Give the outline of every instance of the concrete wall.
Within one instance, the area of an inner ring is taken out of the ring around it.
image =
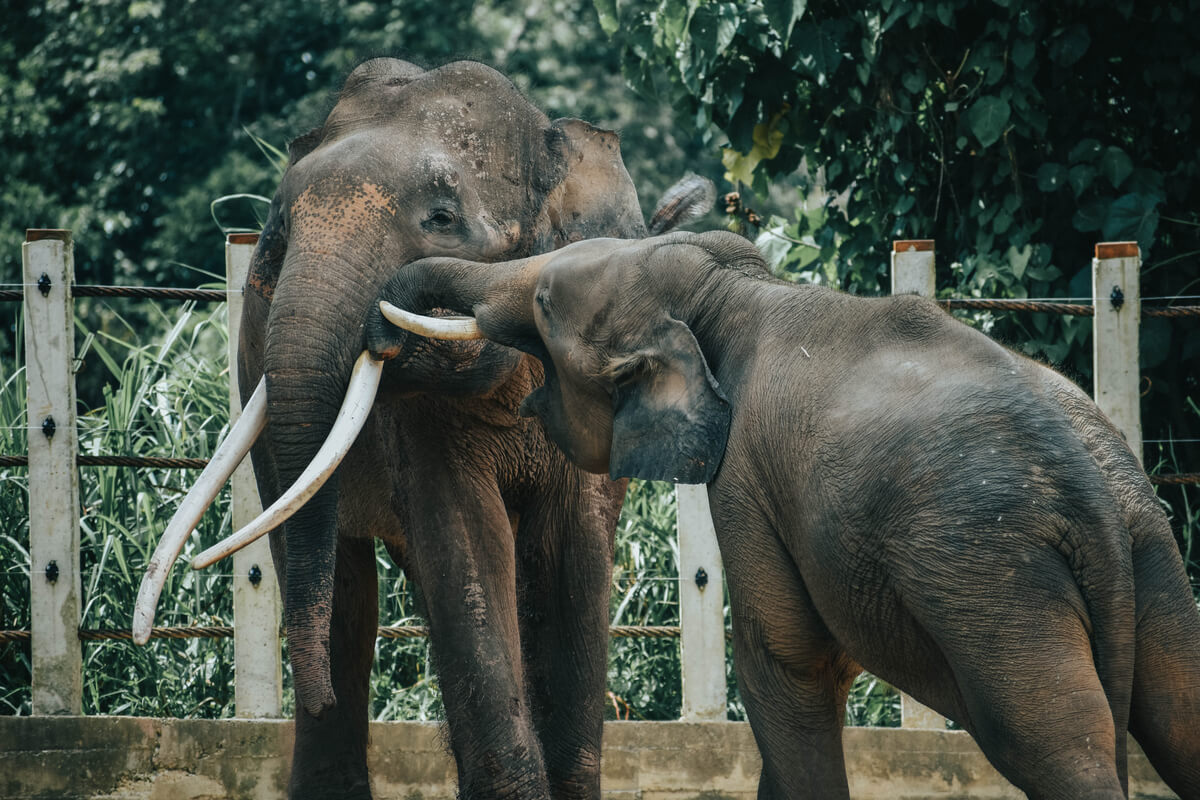
[[[291,745],[290,721],[232,720],[213,721],[115,717],[0,717],[0,797],[12,800],[34,798],[105,800],[272,800],[283,797]],[[615,722],[606,724],[603,783],[605,800],[749,800],[755,797],[760,760],[748,727],[745,723]],[[852,797],[856,800],[915,800],[919,798],[1019,798],[1023,796],[995,773],[966,734],[960,732],[854,728],[846,731],[845,744]],[[454,800],[454,772],[437,725],[416,723],[373,723],[370,763],[377,800]],[[1137,748],[1130,755],[1130,796],[1139,800],[1173,797]]]

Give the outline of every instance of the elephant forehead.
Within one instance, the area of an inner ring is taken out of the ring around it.
[[[330,177],[305,188],[290,206],[292,241],[302,241],[309,246],[320,243],[311,241],[310,238],[328,239],[331,246],[343,245],[351,237],[360,234],[397,214],[399,205],[394,195],[384,187],[363,179]]]

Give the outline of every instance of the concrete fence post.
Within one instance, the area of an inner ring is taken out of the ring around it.
[[[78,449],[74,374],[73,247],[70,230],[30,229],[22,249],[23,266],[27,400],[32,689],[32,712],[37,715],[82,714],[81,646],[78,636],[81,614],[79,486],[76,460]]]
[[[931,298],[935,297],[935,256],[933,240],[895,240],[893,244],[891,259],[891,291],[892,295],[909,293]]]
[[[1142,435],[1140,419],[1139,368],[1140,292],[1140,251],[1136,242],[1097,243],[1093,263],[1093,293],[1095,314],[1093,323],[1094,391],[1095,402],[1124,436],[1128,445],[1141,464],[1142,458]]]
[[[268,540],[264,537],[235,553],[233,559],[235,696],[236,716],[257,718],[282,716],[280,625],[280,598]],[[252,254],[258,239],[258,234],[229,234],[225,246],[228,298],[230,425],[241,415],[241,398],[238,380],[237,355],[242,309],[242,295]],[[262,510],[251,463],[247,459],[234,473],[231,480],[232,525],[235,531],[252,521]]]
[[[686,721],[718,721],[726,719],[725,643],[723,569],[710,510],[706,486],[678,484],[676,488],[678,508],[682,699],[681,718]]]
[[[934,299],[936,292],[935,248],[933,240],[898,240],[893,243],[891,262],[891,294],[911,293]],[[901,691],[901,728],[945,730],[946,718],[919,703]]]

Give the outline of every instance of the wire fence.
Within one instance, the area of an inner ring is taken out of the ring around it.
[[[200,288],[72,285],[70,297],[142,299],[160,301],[223,302],[241,294],[240,290]],[[972,310],[1011,313],[1047,313],[1085,317],[1096,317],[1096,304],[1052,299],[950,298],[937,301],[946,310]],[[209,459],[121,455],[76,455],[75,467],[117,467],[191,470],[204,469]],[[229,638],[235,636],[235,627],[222,625],[156,627],[150,634],[152,639]],[[683,637],[683,627],[676,625],[620,625],[609,628],[613,638],[679,639]],[[1141,316],[1180,319],[1200,317],[1200,305],[1150,305],[1143,300],[1139,302]],[[78,627],[75,633],[80,641],[130,640],[132,636],[130,629]],[[377,635],[380,639],[414,639],[428,636],[428,627],[420,625],[378,626]],[[0,302],[19,302],[25,299],[25,293],[35,289],[46,295],[50,289],[44,274],[41,280],[16,287],[0,287]],[[1152,474],[1149,481],[1157,485],[1200,485],[1200,473]],[[29,630],[0,630],[0,644],[12,642],[33,642],[35,637]],[[0,454],[0,467],[29,467],[29,455]],[[1195,299],[1183,296],[1175,298],[1152,298],[1159,301],[1175,302]],[[683,582],[679,576],[657,578]],[[106,433],[102,426],[91,433]]]

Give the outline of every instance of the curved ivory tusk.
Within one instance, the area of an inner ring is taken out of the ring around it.
[[[265,379],[260,381],[238,419],[172,517],[149,562],[141,583],[133,613],[133,639],[138,644],[144,644],[148,641],[153,624],[156,605],[171,569],[189,535],[236,468],[243,461],[265,426],[266,420],[266,396]]]
[[[342,406],[325,441],[314,458],[290,488],[256,519],[231,536],[196,556],[191,563],[193,569],[202,569],[248,545],[281,524],[300,509],[325,483],[345,457],[369,415],[381,377],[383,362],[374,360],[365,350],[359,357],[354,367]]]
[[[403,310],[386,301],[380,301],[379,306],[384,317],[393,324],[403,329],[429,338],[447,340],[465,340],[485,338],[475,319],[470,317],[440,318],[424,316]]]

